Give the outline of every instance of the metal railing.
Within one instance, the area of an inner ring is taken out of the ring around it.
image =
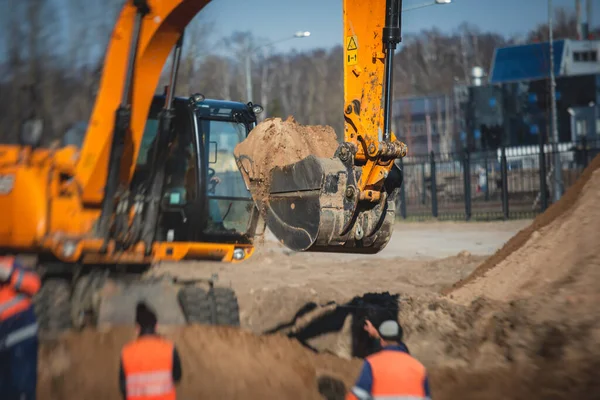
[[[585,138],[578,142],[558,144],[558,152],[553,153],[553,145],[513,147],[501,148],[496,151],[434,154],[406,157],[398,162],[404,173],[404,180],[397,209],[400,218],[409,219],[421,219],[434,218],[450,220],[503,220],[522,218],[531,218],[544,211],[552,202],[552,190],[555,183],[553,156],[558,155],[562,180],[560,184],[563,194],[578,178],[594,157],[600,153],[600,140],[587,140]]]

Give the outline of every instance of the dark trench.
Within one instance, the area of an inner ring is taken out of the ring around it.
[[[368,293],[358,296],[313,320],[307,325],[295,333],[287,333],[288,337],[298,340],[301,344],[315,352],[318,351],[306,342],[311,339],[327,333],[336,332],[342,329],[345,319],[351,314],[353,318],[351,329],[352,357],[364,358],[380,350],[379,340],[372,339],[364,329],[365,320],[369,319],[376,328],[384,321],[390,319],[397,320],[399,309],[398,303],[399,294],[382,293]],[[283,323],[264,332],[265,335],[279,333],[294,326],[301,317],[314,310],[321,307],[326,307],[336,302],[330,302],[319,306],[313,302],[309,302],[300,308],[289,322]]]

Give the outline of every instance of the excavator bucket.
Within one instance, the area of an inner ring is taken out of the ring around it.
[[[344,36],[344,111],[345,125],[344,140],[333,144],[330,154],[322,148],[329,143],[321,133],[324,128],[293,125],[294,121],[267,120],[258,125],[235,152],[237,163],[256,204],[263,214],[267,227],[285,246],[296,251],[310,251],[356,253],[378,253],[389,242],[395,218],[395,210],[402,181],[402,172],[394,161],[406,155],[408,148],[391,133],[391,93],[394,49],[400,40],[400,24],[401,0],[343,0]]]
[[[311,155],[296,163],[282,167],[276,167],[272,172],[270,193],[266,206],[266,223],[270,230],[281,242],[292,250],[301,251],[360,253],[376,253],[385,247],[391,237],[395,215],[395,206],[402,174],[396,167],[392,176],[388,175],[387,188],[377,202],[361,202],[356,187],[356,172],[350,163],[345,163],[339,158],[323,159]]]
[[[255,202],[261,212],[269,229],[282,244],[295,251],[335,252],[372,254],[384,249],[390,238],[395,218],[395,209],[402,178],[401,170],[394,164],[384,181],[383,191],[379,195],[379,201],[363,201],[357,188],[357,175],[361,174],[353,165],[353,157],[346,151],[347,147],[342,144],[333,158],[321,158],[311,155],[297,162],[284,166],[273,168],[270,173],[270,185],[267,196],[254,196]],[[251,193],[260,193],[265,182],[251,177],[253,161],[247,157],[238,159],[238,164]]]

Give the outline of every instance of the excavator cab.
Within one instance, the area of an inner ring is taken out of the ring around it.
[[[233,155],[233,148],[245,139],[256,123],[256,113],[262,110],[261,106],[235,102],[205,99],[197,102],[192,95],[189,99],[178,97],[174,99],[173,137],[165,163],[165,178],[155,238],[155,242],[251,243],[258,219],[257,210],[238,170]],[[136,163],[131,188],[133,197],[142,191],[152,169],[151,156],[156,144],[160,112],[165,102],[164,96],[155,96],[149,112]]]

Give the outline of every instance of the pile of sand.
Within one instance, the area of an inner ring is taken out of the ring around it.
[[[466,279],[458,282],[451,288],[445,291],[446,294],[452,293],[458,296],[462,295],[458,289],[473,282],[509,258],[514,260],[513,253],[519,251],[519,262],[533,261],[537,265],[532,265],[527,269],[539,271],[539,264],[528,258],[528,254],[533,250],[538,254],[537,246],[534,242],[530,242],[531,237],[536,241],[542,232],[546,233],[552,230],[557,230],[562,222],[569,221],[571,228],[575,227],[575,236],[562,234],[559,244],[564,245],[563,240],[572,244],[583,239],[589,244],[594,245],[593,237],[596,235],[587,235],[582,232],[590,232],[589,222],[584,223],[586,227],[577,228],[577,217],[583,217],[582,221],[598,221],[597,207],[589,208],[590,199],[598,190],[597,171],[600,167],[600,156],[596,156],[580,177],[569,189],[557,203],[553,204],[542,214],[537,217],[531,225],[521,231],[511,239],[500,249],[483,263]],[[584,205],[579,202],[582,192],[587,185],[588,191]],[[554,247],[552,254],[562,253],[561,247]],[[556,238],[543,239],[546,245]],[[575,208],[579,209],[577,216],[573,216],[572,212]],[[593,175],[596,175],[595,182],[588,184]],[[546,229],[546,227],[560,219],[552,228]]]
[[[325,158],[332,158],[338,146],[336,135],[332,127],[328,126],[308,126],[297,123],[291,116],[284,121],[280,118],[270,118],[258,124],[249,134],[247,138],[236,146],[234,152],[239,168],[246,183],[255,199],[264,200],[269,193],[270,183],[270,171],[274,168],[292,164],[312,155]]]
[[[181,356],[183,377],[178,393],[179,399],[320,399],[317,383],[318,376],[327,375],[341,378],[347,386],[351,384],[360,367],[359,361],[348,362],[329,355],[317,355],[307,350],[296,342],[281,336],[269,337],[260,337],[247,332],[225,327],[193,326],[165,334],[175,342]],[[69,334],[56,343],[46,343],[41,347],[38,392],[38,398],[51,400],[88,399],[121,399],[118,386],[118,371],[120,348],[135,335],[132,329],[115,329],[106,333],[87,331],[80,334]]]
[[[533,222],[531,226],[520,232],[492,257],[483,264],[466,280],[456,285],[450,293],[456,301],[467,302],[479,296],[485,296],[492,299],[506,301],[546,293],[564,297],[568,295],[587,296],[597,295],[600,282],[600,261],[598,232],[600,232],[600,208],[597,203],[600,198],[600,157],[596,157],[578,181],[561,199]]]

